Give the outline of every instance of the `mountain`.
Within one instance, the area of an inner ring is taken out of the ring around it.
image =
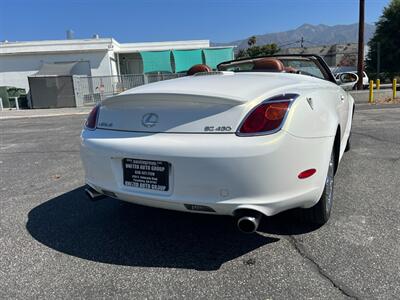
[[[304,24],[297,28],[296,29],[283,32],[273,33],[269,33],[261,35],[256,35],[257,45],[276,43],[282,48],[295,47],[299,47],[302,36],[304,40],[304,46],[307,47],[322,45],[341,44],[357,42],[358,38],[358,23],[348,25],[341,25],[329,26],[321,24],[319,25]],[[245,39],[233,41],[228,43],[211,43],[216,46],[234,45],[241,49],[249,47],[247,43],[248,38]],[[365,24],[365,31],[364,33],[366,44],[373,35],[375,31],[375,26],[370,24]]]

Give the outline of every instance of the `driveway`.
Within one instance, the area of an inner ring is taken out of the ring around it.
[[[83,191],[84,181],[79,155],[79,133],[85,116],[79,114],[71,115],[0,120],[0,167],[1,185],[0,195],[0,298],[110,298],[214,298],[297,299],[301,298],[334,299],[353,298],[390,299],[399,298],[400,290],[400,108],[369,109],[359,108],[354,117],[352,150],[345,154],[336,177],[335,200],[331,221],[321,228],[304,226],[289,212],[264,220],[258,233],[250,235],[239,234],[232,218],[181,213],[138,206],[108,198],[95,202],[87,201]]]

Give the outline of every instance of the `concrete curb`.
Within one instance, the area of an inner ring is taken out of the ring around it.
[[[67,116],[70,115],[86,115],[89,113],[87,112],[78,112],[74,113],[70,112],[71,113],[60,113],[46,114],[28,115],[22,115],[6,116],[2,116],[1,115],[0,120],[21,119],[37,118],[46,117]]]

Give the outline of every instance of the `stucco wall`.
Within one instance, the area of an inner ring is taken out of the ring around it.
[[[109,51],[97,51],[93,52],[88,52],[65,54],[31,54],[9,55],[0,55],[0,86],[14,86],[24,88],[28,91],[29,89],[28,81],[27,77],[34,74],[39,70],[43,63],[65,62],[86,61],[90,63],[91,76],[107,75],[111,75],[111,69],[110,56]]]

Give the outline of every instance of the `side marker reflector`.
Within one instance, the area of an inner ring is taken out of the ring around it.
[[[304,171],[300,173],[299,172],[298,178],[301,179],[305,179],[310,177],[316,173],[316,169],[309,169]]]

